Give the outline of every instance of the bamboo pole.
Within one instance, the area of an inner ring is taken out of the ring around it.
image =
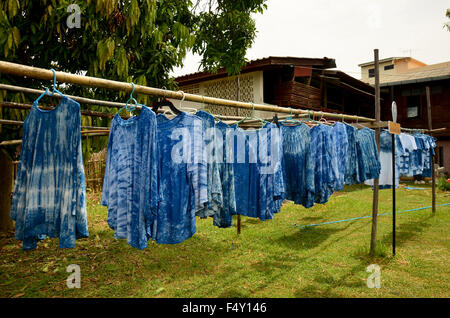
[[[7,102],[3,101],[4,102],[0,102],[0,107],[18,109],[26,110],[30,110],[32,106],[31,104],[27,104],[11,102]],[[110,113],[100,112],[88,110],[81,110],[81,115],[86,116],[94,117],[107,118],[113,118],[115,114]],[[39,106],[40,109],[45,110],[51,110],[55,108],[53,107],[43,106]]]
[[[10,120],[0,119],[0,125],[16,125],[21,126],[25,123],[22,121],[18,121]],[[107,130],[110,128],[106,127],[101,127],[85,126],[81,126],[82,129],[97,130]]]
[[[111,107],[116,108],[120,108],[125,107],[126,103],[113,102],[87,98],[71,95],[65,95],[68,97],[76,101],[81,104],[89,104],[93,105]],[[11,85],[4,84],[0,84],[0,90],[6,90],[25,93],[29,94],[40,95],[45,91],[41,90],[23,87]],[[59,94],[55,94],[49,97],[59,98],[63,98]]]
[[[377,223],[378,210],[379,188],[379,180],[378,178],[374,180],[373,198],[372,221],[371,237],[370,246],[370,255],[373,256],[375,255],[376,247]],[[379,53],[378,49],[374,49],[375,73],[375,115],[377,125],[380,121],[380,95],[379,72]],[[379,153],[380,147],[380,128],[375,128],[375,134],[377,147]],[[393,186],[395,187],[395,183]]]
[[[316,111],[311,111],[299,109],[291,109],[283,107],[258,104],[223,99],[186,93],[179,91],[178,92],[139,85],[135,85],[134,93],[177,99],[181,100],[184,96],[184,100],[198,103],[220,105],[240,108],[282,113],[305,114],[310,114],[316,116],[324,116],[331,119],[344,119],[352,121],[358,120],[359,121],[372,122],[376,120],[365,117],[350,115],[345,115]],[[75,84],[84,86],[102,88],[131,92],[133,88],[132,84],[117,81],[85,76],[62,72],[56,72],[56,80],[61,83]],[[8,62],[0,61],[0,73],[5,73],[17,76],[25,76],[31,78],[45,80],[53,80],[53,72],[49,70]]]
[[[436,179],[435,172],[435,156],[433,155],[431,159],[432,169],[432,214],[435,215],[436,213],[436,182],[435,177]],[[427,110],[428,122],[428,128],[430,132],[430,136],[431,135],[432,127],[432,117],[431,106],[430,87],[426,85]]]

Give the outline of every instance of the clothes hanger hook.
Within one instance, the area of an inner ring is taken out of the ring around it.
[[[135,84],[132,82],[131,81],[132,86],[132,90],[130,95],[130,99],[133,98],[133,94],[135,90]]]
[[[180,109],[182,105],[182,101],[183,102],[185,98],[185,94],[184,91],[180,90],[181,91],[177,91],[182,93],[182,99],[180,101],[179,107]]]
[[[49,69],[53,72],[53,88],[51,94],[50,92],[50,96],[54,96],[53,95],[55,91],[56,85],[56,71],[52,68],[53,69]]]

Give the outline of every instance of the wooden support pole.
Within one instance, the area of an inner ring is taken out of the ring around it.
[[[372,221],[371,237],[370,246],[370,256],[375,256],[376,246],[377,224],[378,209],[379,189],[379,180],[378,178],[374,180],[373,198]],[[379,53],[378,49],[374,49],[375,75],[375,116],[376,124],[380,123],[380,95],[379,72]],[[380,128],[375,128],[375,134],[377,147],[379,153],[380,147]]]
[[[431,159],[432,169],[432,214],[435,215],[436,213],[436,182],[435,177],[436,179],[435,172],[435,157],[433,154]],[[427,112],[428,122],[428,128],[430,132],[430,135],[432,135],[432,119],[431,104],[430,87],[426,85]]]

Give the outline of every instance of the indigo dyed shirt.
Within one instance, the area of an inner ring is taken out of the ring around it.
[[[232,138],[234,152],[233,157],[234,162],[236,209],[237,213],[246,216],[263,220],[272,219],[274,213],[278,212],[281,206],[281,201],[284,195],[284,184],[281,166],[281,148],[279,130],[275,125],[268,123],[265,127],[257,130],[244,130],[234,125],[233,140]]]
[[[160,200],[152,227],[152,239],[161,244],[174,244],[179,243],[193,236],[196,231],[196,223],[195,216],[197,211],[201,210],[208,201],[207,167],[204,136],[202,120],[196,116],[183,112],[170,120],[166,120],[161,116],[157,117],[158,172],[158,191],[160,195]]]
[[[359,162],[358,157],[356,135],[358,131],[357,128],[347,124],[345,124],[347,135],[348,143],[348,147],[345,172],[344,177],[345,184],[351,185],[352,184],[357,184],[361,183],[359,173]]]
[[[114,236],[119,239],[126,239],[129,244],[136,248],[143,249],[147,247],[147,242],[151,235],[150,225],[153,221],[159,201],[157,165],[156,122],[156,115],[150,108],[143,106],[139,115],[124,120],[117,113],[111,122],[101,204],[108,207],[108,216],[107,221],[110,228],[114,230]]]
[[[220,136],[216,136],[215,127],[215,120],[212,115],[204,111],[200,110],[194,114],[202,120],[204,135],[207,166],[208,192],[208,201],[206,206],[202,210],[197,211],[197,215],[204,219],[209,216],[213,216],[220,211],[219,210],[224,208],[224,204],[222,188],[219,172],[218,160],[217,156],[219,156],[218,151],[221,149],[216,149],[216,147],[221,147]]]
[[[307,208],[314,206],[314,195],[315,191],[314,176],[314,169],[315,167],[311,151],[310,129],[306,124],[301,123],[297,125],[285,125],[281,124],[281,129],[283,153],[282,162],[283,160],[283,173],[286,191],[286,199],[294,201],[294,203],[302,205]]]
[[[357,131],[356,138],[357,144],[358,164],[360,180],[358,181],[363,182],[369,179],[378,179],[380,173],[381,167],[378,150],[375,139],[375,132],[367,127]]]
[[[322,204],[327,202],[333,192],[337,177],[337,164],[336,149],[333,138],[333,128],[326,125],[320,124],[313,127],[310,132],[311,138],[311,149],[315,166],[314,180],[315,184],[315,191],[314,202]]]
[[[216,136],[215,143],[216,157],[222,191],[223,206],[213,215],[213,224],[218,227],[223,228],[232,226],[232,215],[236,214],[236,205],[234,171],[234,164],[231,160],[233,153],[233,145],[230,139],[233,137],[234,128],[221,121],[216,124]]]
[[[59,248],[74,248],[76,239],[88,236],[85,177],[82,157],[80,104],[64,96],[57,107],[51,110],[40,110],[35,102],[24,122],[20,158],[18,166],[10,212],[12,218],[15,222],[15,238],[23,242],[23,250],[30,250],[36,248],[38,240],[46,237],[59,237]]]
[[[345,175],[348,153],[348,142],[346,125],[340,122],[336,122],[336,123],[333,127],[333,138],[336,149],[337,169],[337,174],[335,186],[335,190],[339,191],[343,190],[345,181]]]

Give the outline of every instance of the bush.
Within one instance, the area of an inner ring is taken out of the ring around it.
[[[440,178],[437,184],[438,188],[443,191],[450,191],[450,179],[442,178]]]

